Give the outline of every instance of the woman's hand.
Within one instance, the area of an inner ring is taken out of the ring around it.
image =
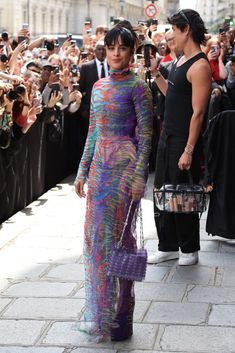
[[[69,101],[72,102],[76,102],[77,105],[80,106],[82,98],[82,95],[80,91],[74,91],[70,93],[69,97]]]
[[[184,151],[180,158],[178,162],[178,165],[179,169],[184,170],[189,170],[191,166],[192,162],[192,154],[187,153],[185,152]]]
[[[77,181],[76,179],[74,183],[75,189],[75,191],[80,198],[82,198],[86,197],[86,194],[84,190],[85,181],[83,180],[81,180],[77,179]]]
[[[53,108],[56,104],[56,103],[60,101],[62,97],[62,93],[60,92],[55,92],[57,91],[53,92],[52,93],[50,99],[47,106],[49,107],[47,108]]]
[[[138,201],[144,196],[145,188],[145,184],[143,180],[139,180],[137,179],[133,181],[131,189],[131,197],[133,201]]]

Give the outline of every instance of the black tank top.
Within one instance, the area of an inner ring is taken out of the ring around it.
[[[168,77],[168,87],[165,100],[165,110],[163,127],[166,134],[180,137],[188,139],[190,121],[193,113],[192,104],[192,84],[188,81],[186,76],[187,72],[192,65],[194,63],[202,58],[208,60],[206,56],[202,51],[193,57],[188,60],[183,64],[177,67],[177,61],[174,62],[171,70]]]

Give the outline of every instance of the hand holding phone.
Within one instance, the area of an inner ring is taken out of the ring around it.
[[[53,93],[55,92],[57,92],[55,93],[60,92],[61,88],[60,90],[60,84],[57,82],[55,82],[51,84],[51,89]]]

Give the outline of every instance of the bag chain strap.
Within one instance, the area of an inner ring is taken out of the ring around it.
[[[140,222],[140,246],[143,250],[144,248],[144,242],[143,227],[143,223],[142,210],[141,203],[140,201],[139,208],[139,213],[138,211]],[[133,200],[131,200],[131,201],[126,218],[120,239],[117,245],[119,247],[121,247],[123,238],[124,236],[125,230],[128,224],[129,217],[131,209],[133,204]]]

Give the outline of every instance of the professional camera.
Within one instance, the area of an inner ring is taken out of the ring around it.
[[[7,98],[11,101],[16,100],[20,97],[18,96],[21,95],[25,93],[25,87],[23,85],[19,85],[17,86],[12,90],[11,90],[6,94]]]
[[[4,42],[6,42],[10,39],[9,38],[8,32],[2,32],[1,37]]]
[[[49,51],[53,51],[55,47],[55,46],[54,42],[49,41],[45,40],[44,43],[44,47]]]
[[[2,63],[6,63],[8,60],[8,56],[4,54],[0,55],[0,60]]]

